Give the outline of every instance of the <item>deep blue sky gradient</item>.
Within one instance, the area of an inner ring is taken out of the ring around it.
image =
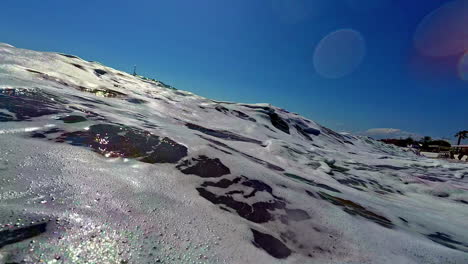
[[[339,131],[362,132],[371,128],[395,128],[417,134],[452,138],[456,131],[468,128],[468,82],[459,79],[454,68],[454,58],[431,59],[422,57],[414,48],[413,37],[417,26],[425,16],[443,4],[446,0],[426,0],[422,1],[394,0],[241,0],[231,1],[211,0],[123,1],[119,0],[79,1],[45,0],[37,1],[5,0],[0,6],[0,41],[22,48],[75,54],[85,59],[99,61],[108,66],[131,72],[135,63],[139,74],[164,81],[180,89],[218,100],[246,102],[267,102],[301,114]],[[339,79],[328,79],[317,74],[312,63],[315,45],[330,32],[350,27],[360,32],[366,41],[366,55],[361,65],[351,74]]]

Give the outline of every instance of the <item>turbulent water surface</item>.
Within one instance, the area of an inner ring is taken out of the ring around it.
[[[468,165],[423,158],[371,139],[339,134],[299,115],[267,104],[243,104],[215,101],[173,88],[163,83],[128,74],[72,55],[30,51],[0,43],[0,263],[403,263],[468,263]]]

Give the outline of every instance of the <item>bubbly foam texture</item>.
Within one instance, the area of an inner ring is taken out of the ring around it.
[[[173,88],[163,83],[128,74],[72,55],[31,51],[0,44],[0,263],[26,262],[103,263],[405,263],[468,263],[468,165],[424,158],[369,138],[339,134],[311,120],[267,104],[245,104],[215,101]]]

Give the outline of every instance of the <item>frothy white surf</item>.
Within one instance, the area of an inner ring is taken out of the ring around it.
[[[468,167],[464,164],[424,158],[368,138],[336,133],[304,117],[267,104],[243,104],[215,101],[169,87],[163,83],[138,77],[70,55],[23,50],[2,44],[0,48],[0,243],[0,262],[128,263],[440,263],[468,263],[468,179]],[[162,161],[151,151],[167,153]],[[46,230],[42,230],[38,223],[46,223]],[[118,137],[129,141],[113,142]],[[154,143],[156,148],[147,150]]]

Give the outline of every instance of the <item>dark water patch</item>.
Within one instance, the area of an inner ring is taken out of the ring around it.
[[[289,154],[293,155],[297,154],[295,155],[306,155],[306,153],[296,149],[287,145],[282,145],[283,148],[287,150]],[[308,153],[311,154],[311,152]]]
[[[429,169],[434,168],[433,166],[420,164],[414,163],[415,164],[411,164],[410,167],[412,167],[424,169]],[[418,160],[414,160],[414,159],[411,161],[416,161]]]
[[[206,137],[202,135],[197,135],[200,137],[203,139],[204,139],[210,142],[215,144],[216,145],[220,146],[233,151],[236,152],[240,152],[231,147],[226,144],[216,140]]]
[[[147,118],[147,116],[139,113],[132,113],[131,116],[139,120],[146,120]]]
[[[334,188],[324,184],[318,183],[316,183],[316,187],[317,187],[327,190],[339,193],[340,193],[342,192]]]
[[[468,252],[468,245],[466,245],[461,242],[454,239],[450,235],[440,232],[429,234],[425,236],[434,242],[452,249],[460,250],[461,251]]]
[[[64,130],[54,127],[56,128],[53,128],[49,129],[42,133],[47,134],[54,134],[62,132],[64,132]]]
[[[287,258],[292,252],[285,244],[278,239],[271,235],[260,232],[254,229],[251,229],[252,232],[254,237],[253,242],[252,240],[253,245],[264,250],[270,255],[276,258],[281,259]]]
[[[283,223],[287,224],[288,220],[299,221],[310,219],[309,215],[306,211],[299,209],[291,209],[286,207],[286,202],[284,198],[274,195],[272,187],[262,181],[250,179],[244,176],[231,179],[222,179],[217,182],[204,182],[197,190],[201,196],[214,204],[221,205],[226,208],[232,209],[241,217],[255,223],[263,223],[271,221],[275,219],[284,219]],[[230,191],[216,194],[207,189],[209,187],[214,187],[222,189],[230,188]],[[266,192],[272,197],[263,201],[258,201],[258,199],[263,199],[264,195],[256,196],[257,192]],[[240,201],[233,197],[234,194],[241,194],[245,200]]]
[[[78,59],[79,59],[79,57],[72,55],[60,53],[58,53],[59,55],[64,56],[69,58]]]
[[[48,138],[47,134],[48,135],[60,133],[65,131],[64,130],[57,128],[52,128],[44,131],[35,131],[30,134],[30,137],[33,138]]]
[[[191,96],[182,92],[176,91],[174,91],[175,94],[181,96]]]
[[[134,98],[130,98],[125,101],[127,101],[134,104],[144,104],[148,102],[145,100]]]
[[[94,109],[98,108],[98,107],[92,104],[86,103],[82,103],[81,106],[83,106]]]
[[[373,166],[368,165],[360,163],[352,163],[356,166],[355,167],[353,166],[354,169],[357,170],[374,171],[374,172],[378,171],[382,171],[381,170]]]
[[[253,188],[256,191],[265,191],[271,194],[272,194],[273,189],[267,184],[261,181],[257,180],[247,180],[243,182],[242,181],[242,185]]]
[[[302,128],[305,133],[314,135],[315,136],[319,136],[321,132],[320,131],[320,130],[314,128],[308,127],[304,128]]]
[[[99,77],[103,75],[107,74],[107,71],[105,71],[101,69],[94,69],[94,74]]]
[[[313,181],[302,177],[295,174],[289,173],[284,173],[285,176],[295,181],[300,183],[304,183],[308,185],[324,189],[335,192],[340,193],[342,192],[338,190],[325,184],[317,183]]]
[[[281,240],[285,242],[289,240],[294,241],[297,239],[297,235],[293,232],[289,230],[285,232],[281,232],[280,235]]]
[[[87,119],[85,117],[76,115],[69,115],[71,116],[66,116],[58,119],[61,120],[65,123],[77,123],[87,121]]]
[[[401,217],[398,217],[400,220],[407,224],[408,222],[405,218]]]
[[[16,118],[12,115],[10,115],[5,113],[1,113],[0,111],[0,122],[14,121],[15,119]]]
[[[291,209],[285,208],[285,211],[287,215],[287,218],[292,220],[295,221],[302,221],[307,220],[311,218],[309,214],[305,211],[301,209]]]
[[[273,194],[273,190],[272,187],[267,184],[263,182],[258,180],[254,180],[248,179],[245,177],[244,177],[246,180],[242,182],[242,185],[253,188],[253,190],[249,195],[245,196],[245,198],[254,197],[257,192],[261,192],[264,191],[268,193],[273,197],[276,199],[280,200],[284,200],[283,198],[276,196]]]
[[[311,192],[307,190],[304,191],[310,196],[317,199],[320,198],[312,192]]]
[[[365,167],[356,167],[353,169],[358,170],[367,170],[367,168]]]
[[[271,123],[274,127],[284,132],[285,133],[290,134],[289,130],[289,126],[286,121],[283,120],[277,113],[273,112],[269,112],[267,115],[269,116]]]
[[[230,210],[222,206],[219,206],[220,209],[227,212],[231,213]]]
[[[71,97],[73,97],[81,101],[83,101],[97,104],[102,105],[111,106],[111,105],[103,101],[98,99],[90,98],[79,96],[74,95]],[[92,105],[91,104],[92,108],[96,108],[94,107],[96,106]],[[84,105],[87,106],[89,107],[89,105]],[[86,89],[85,87],[84,89]]]
[[[403,170],[407,168],[401,167],[400,167],[389,165],[375,165],[376,168],[390,169],[393,170]]]
[[[255,223],[264,223],[270,221],[274,219],[273,215],[268,210],[282,209],[285,207],[285,203],[281,201],[263,202],[258,202],[251,205],[247,203],[240,201],[235,200],[232,196],[228,195],[217,195],[211,192],[204,188],[197,188],[199,195],[214,204],[219,205],[223,205],[234,210],[239,216]]]
[[[147,131],[136,128],[124,126],[107,124],[91,125],[88,130],[63,133],[55,140],[61,142],[65,142],[75,146],[89,147],[94,151],[107,157],[113,157],[134,158],[147,163],[175,163],[187,155],[187,148],[166,137],[162,138],[158,136],[154,135]]]
[[[37,132],[33,132],[31,136],[33,138],[46,138],[47,136],[42,133]]]
[[[360,186],[366,188],[367,188],[366,181],[362,180],[358,178],[352,177],[344,179],[337,179],[337,181],[341,184],[349,186]]]
[[[219,105],[215,107],[216,110],[222,113],[227,114],[231,114],[235,116],[236,117],[246,120],[254,122],[256,122],[257,121],[246,114],[240,111],[236,110],[231,110],[227,108],[220,105]]]
[[[72,63],[70,64],[77,68],[85,71],[85,68],[82,66],[78,64]]]
[[[428,176],[418,176],[418,178],[434,182],[445,182],[447,181],[436,177]]]
[[[241,119],[248,120],[246,121],[256,122],[256,119],[255,119],[244,113],[240,111],[234,110],[232,110],[233,115]]]
[[[340,198],[321,192],[318,193],[322,199],[327,201],[342,208],[343,211],[351,215],[355,215],[363,217],[376,223],[384,227],[389,228],[393,228],[394,226],[392,222],[388,219],[373,212],[368,210],[364,207],[358,204],[351,201]]]
[[[460,200],[454,200],[456,201],[464,204],[468,204],[468,201],[463,200],[459,199]]]
[[[345,174],[345,173],[350,170],[347,168],[336,165],[336,162],[333,160],[325,160],[325,163],[331,168],[331,172],[327,174],[333,175],[335,171],[336,172],[337,172]]]
[[[321,134],[320,130],[310,127],[306,126],[308,125],[304,123],[300,120],[295,121],[297,122],[294,126],[298,132],[306,138],[312,141],[312,137],[311,139],[310,135],[317,136]]]
[[[219,105],[215,107],[215,111],[216,109],[217,111],[225,114],[229,113],[229,109],[226,108],[222,106]]]
[[[153,129],[158,128],[158,126],[150,123],[146,123],[142,125],[144,127],[149,129]]]
[[[295,127],[299,134],[300,134],[306,138],[307,140],[312,141],[313,141],[313,140],[308,133],[307,133],[302,129],[303,128],[297,125],[295,125]]]
[[[227,195],[242,194],[244,194],[244,191],[240,190],[232,190],[234,191],[230,191],[225,194]],[[245,198],[245,195],[244,196]]]
[[[272,170],[279,171],[284,171],[284,169],[278,166],[268,162],[255,157],[235,149],[229,146],[228,145],[213,139],[205,137],[201,135],[197,135],[204,139],[219,146],[223,147],[232,151],[240,154],[244,157],[254,162],[262,165]]]
[[[161,81],[157,81],[158,86],[169,89],[173,90],[177,90],[176,88]]]
[[[39,223],[37,224],[36,224],[11,230],[0,231],[0,249],[7,245],[13,244],[39,235],[45,232],[46,232],[47,223]]]
[[[328,128],[321,126],[320,125],[321,130],[327,135],[334,139],[338,142],[343,144],[345,143],[349,144],[354,145],[353,143],[348,140],[342,135]]]
[[[31,118],[67,112],[61,104],[66,102],[65,100],[61,100],[56,96],[37,89],[32,90],[22,89],[0,89],[0,109],[5,109],[13,115],[4,114],[0,117],[0,121],[6,122],[7,121],[21,121],[30,120]]]
[[[368,179],[368,183],[372,185],[373,184],[378,184],[380,183],[376,180],[372,179]]]
[[[318,169],[321,165],[319,162],[311,161],[313,162],[309,162],[304,165],[306,165],[314,169]]]
[[[222,152],[229,155],[232,155],[232,153],[230,152],[217,147],[216,146],[212,144],[208,144],[208,146],[210,146],[212,148]]]
[[[237,177],[232,180],[226,179],[221,179],[220,181],[216,182],[211,182],[207,181],[203,182],[201,186],[204,187],[213,186],[211,187],[223,188],[225,189],[229,187],[234,184],[239,183],[242,179],[241,177]]]
[[[446,198],[450,196],[450,194],[446,192],[437,192],[436,191],[435,196],[442,198]]]
[[[35,70],[30,69],[26,69],[26,71],[36,74],[41,78],[44,80],[49,81],[65,86],[70,87],[70,86],[74,87],[75,85],[69,83],[62,79],[55,77],[49,75]],[[60,89],[62,89],[61,87]]]
[[[26,69],[26,71],[37,74],[41,75],[45,75],[45,73],[42,73],[42,72],[30,69]]]
[[[323,149],[324,147],[321,146],[314,143],[312,143],[313,146],[319,149]]]
[[[239,141],[253,143],[261,145],[262,142],[258,140],[241,136],[231,132],[223,130],[216,130],[207,128],[194,124],[190,123],[186,123],[186,127],[190,129],[198,131],[208,135],[220,138],[227,140],[235,141]]]
[[[267,125],[263,125],[264,127],[271,131],[275,133],[278,133],[276,131],[272,129]]]
[[[369,179],[369,181],[368,183],[376,188],[380,189],[379,190],[375,192],[378,192],[382,194],[391,193],[395,193],[395,192],[392,188],[392,187],[387,185],[387,186],[382,185],[378,182],[375,180]],[[401,191],[395,191],[397,192],[401,194],[402,194]],[[358,178],[353,178],[356,179]]]
[[[244,104],[241,106],[253,109],[259,109],[267,111],[267,112],[272,111],[274,110],[269,107],[265,106],[253,105]]]
[[[231,173],[229,168],[227,167],[217,158],[212,159],[202,155],[197,158],[193,158],[190,160],[186,160],[181,163],[175,167],[185,174],[193,174],[205,178],[216,177],[220,177],[227,174]]]
[[[38,138],[52,140],[53,136],[50,139],[48,135],[52,135],[57,134],[65,131],[56,127],[43,131],[35,131],[30,134],[30,137],[33,138]],[[62,141],[57,141],[60,142],[64,142]]]
[[[78,107],[74,106],[68,106],[68,108],[81,112],[85,114],[87,119],[89,119],[97,121],[106,121],[108,122],[107,118],[95,112]],[[86,106],[85,104],[81,104],[82,106]],[[92,108],[94,107],[89,107]]]
[[[170,96],[163,95],[163,96],[165,99],[166,104],[168,101],[176,103],[181,102],[179,100],[175,100],[175,99],[170,97]]]

